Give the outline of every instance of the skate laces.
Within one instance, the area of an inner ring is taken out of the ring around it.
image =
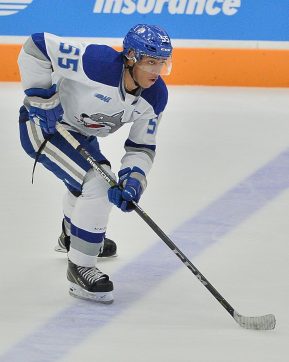
[[[100,270],[95,267],[84,267],[78,266],[77,268],[79,272],[88,282],[92,284],[97,281],[101,279],[106,278],[106,275],[101,272]]]

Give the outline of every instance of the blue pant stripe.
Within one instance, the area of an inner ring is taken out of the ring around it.
[[[75,190],[81,192],[83,176],[78,173],[75,166],[73,169],[73,163],[85,171],[84,174],[91,169],[91,165],[58,133],[55,133],[51,139],[47,142],[46,149],[46,154],[41,154],[38,160],[42,164],[64,182],[70,190]],[[42,132],[43,139],[39,139],[35,136],[33,140],[29,137],[27,126],[29,123],[28,116],[22,112],[21,117],[21,122],[19,123],[21,144],[24,149],[29,156],[35,159],[38,150],[36,145],[41,144],[47,135]],[[71,132],[73,135],[80,143],[92,156],[97,162],[109,164],[108,160],[102,154],[99,148],[99,144],[96,137],[87,137],[75,132]],[[70,165],[57,154],[57,148],[59,150],[69,158],[72,162]],[[50,150],[52,144],[56,149]],[[25,122],[25,115],[27,118],[27,122]]]
[[[93,233],[82,229],[75,226],[76,225],[71,224],[71,235],[75,236],[90,243],[100,243],[103,241],[105,233]]]

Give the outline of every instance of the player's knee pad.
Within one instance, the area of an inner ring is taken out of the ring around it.
[[[108,183],[102,176],[92,169],[87,172],[87,173],[84,179],[84,182],[82,188],[82,192],[81,196],[87,198],[96,198],[105,196],[107,199],[107,192],[110,187]],[[115,174],[113,173],[108,165],[102,165],[102,166],[109,174],[113,179],[116,179]]]
[[[113,205],[108,201],[107,191],[110,186],[101,176],[91,169],[85,177],[82,189],[82,194],[77,200],[72,216],[72,223],[76,226],[93,233],[98,233],[105,232],[108,221],[109,214]],[[115,177],[108,166],[105,166],[106,171],[110,173],[111,177]]]

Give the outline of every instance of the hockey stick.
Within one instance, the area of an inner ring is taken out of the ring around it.
[[[135,211],[152,229],[166,244],[178,257],[197,278],[209,291],[215,298],[227,311],[241,327],[248,329],[261,330],[270,330],[275,328],[276,320],[274,315],[270,314],[262,316],[249,317],[239,314],[222,296],[213,286],[191,262],[184,254],[162,230],[158,226],[137,203],[133,202],[135,207]],[[56,126],[57,130],[72,147],[78,151],[81,155],[92,167],[98,173],[107,181],[110,186],[116,186],[117,184],[106,171],[96,161],[64,127],[59,122]]]

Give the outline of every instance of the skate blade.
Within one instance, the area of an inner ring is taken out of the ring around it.
[[[66,248],[62,248],[61,246],[57,245],[56,247],[55,245],[54,251],[63,253],[67,253],[67,252]]]
[[[73,283],[70,283],[69,294],[74,297],[85,300],[106,304],[111,304],[113,301],[113,293],[111,292],[96,292],[94,293],[87,291],[79,286]]]

